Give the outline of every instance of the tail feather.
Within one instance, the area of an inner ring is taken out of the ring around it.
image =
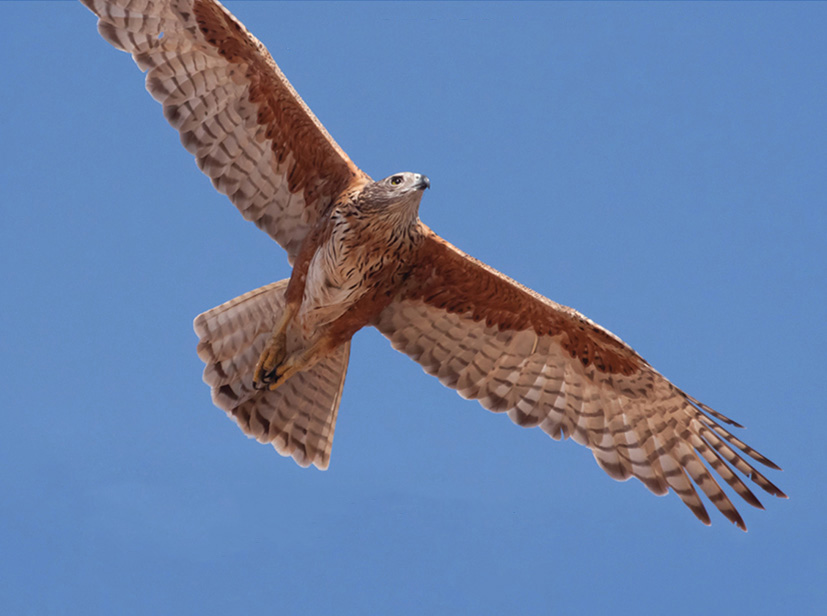
[[[193,327],[200,340],[197,349],[199,357],[205,362],[204,381],[211,387],[213,402],[230,415],[247,435],[263,443],[271,443],[281,455],[291,456],[302,466],[314,465],[321,469],[328,468],[338,408],[347,368],[350,346],[348,342],[304,372],[296,374],[274,391],[254,389],[252,383],[255,366],[284,307],[284,294],[288,281],[283,280],[242,295],[196,317]]]

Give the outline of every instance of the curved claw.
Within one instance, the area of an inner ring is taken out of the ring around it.
[[[276,389],[293,375],[300,370],[300,367],[288,359],[277,366],[272,373],[265,375],[272,378],[266,382],[268,383],[267,387],[270,391],[274,391]]]

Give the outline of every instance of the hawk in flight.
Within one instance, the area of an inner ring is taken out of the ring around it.
[[[620,339],[572,309],[549,300],[460,251],[421,222],[417,211],[429,178],[418,173],[399,173],[375,182],[349,159],[290,85],[263,45],[216,0],[82,0],[98,17],[98,31],[110,44],[129,53],[146,76],[146,86],[201,169],[243,214],[285,249],[293,270],[290,278],[257,289],[197,316],[193,325],[200,340],[197,350],[214,403],[233,417],[244,432],[304,466],[328,467],[337,412],[347,368],[351,336],[369,324],[441,382],[493,412],[505,412],[518,426],[539,427],[556,440],[570,438],[590,449],[601,468],[618,481],[635,476],[657,495],[673,490],[704,524],[710,520],[693,482],[730,521],[745,529],[744,521],[711,472],[710,468],[750,505],[762,507],[741,474],[774,496],[786,496],[753,466],[756,461],[777,470],[776,465],[732,434],[724,425],[741,426],[674,386]]]

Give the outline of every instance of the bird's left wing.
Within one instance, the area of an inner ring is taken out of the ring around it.
[[[494,412],[506,412],[516,424],[527,427],[539,426],[555,439],[570,437],[591,449],[599,465],[612,477],[621,481],[635,475],[656,495],[673,489],[700,520],[708,524],[710,519],[691,482],[695,482],[726,517],[745,530],[743,519],[703,462],[705,462],[747,502],[760,508],[761,504],[733,469],[737,469],[769,493],[780,497],[785,495],[750,464],[750,458],[777,469],[772,462],[731,434],[722,424],[738,425],[676,388],[617,337],[570,308],[556,304],[467,255],[428,230],[417,263],[398,296],[381,314],[375,324],[397,350],[410,356],[444,384]]]
[[[216,0],[80,0],[99,17],[98,30],[111,45],[130,53],[141,71],[147,71],[146,86],[152,96],[162,104],[165,117],[180,133],[182,142],[217,189],[228,196],[241,213],[281,244],[292,262],[305,236],[339,193],[369,179],[340,148],[288,82],[263,45]]]

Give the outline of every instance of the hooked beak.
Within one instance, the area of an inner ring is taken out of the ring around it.
[[[428,177],[424,175],[419,175],[416,183],[415,188],[419,190],[423,190],[429,188],[430,188],[430,181]]]

